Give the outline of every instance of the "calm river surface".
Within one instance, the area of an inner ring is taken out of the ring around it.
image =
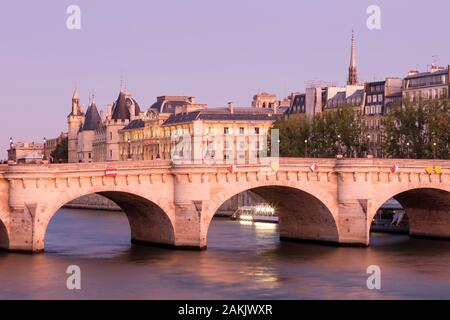
[[[0,253],[0,299],[338,299],[450,298],[450,242],[410,239],[406,236],[373,234],[370,248],[344,248],[297,243],[279,242],[277,225],[244,225],[224,219],[214,219],[209,232],[208,250],[199,252],[193,251],[177,251],[131,244],[129,225],[124,214],[116,212],[62,209],[52,221],[47,232],[46,253],[36,255]],[[370,265],[380,265],[382,275],[380,292],[368,290],[366,286],[366,268]],[[81,269],[81,290],[69,291],[66,287],[66,268],[70,265],[78,265]]]

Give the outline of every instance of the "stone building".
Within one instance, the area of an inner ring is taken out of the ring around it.
[[[253,96],[252,105],[252,107],[257,108],[263,108],[263,109],[267,108],[274,109],[274,112],[277,113],[277,110],[280,104],[280,102],[275,94],[271,94],[266,92],[260,92]]]
[[[449,98],[450,86],[450,64],[446,67],[439,67],[433,64],[430,71],[426,72],[420,72],[415,70],[411,71],[403,81],[403,98],[407,101],[413,102],[422,99],[428,99]]]
[[[7,151],[8,155],[8,162],[25,163],[39,163],[43,161],[44,155],[44,143],[32,142],[18,142],[14,143],[11,139],[10,147]]]
[[[362,118],[365,137],[367,140],[369,149],[369,153],[376,157],[382,157],[383,120],[391,103],[393,102],[397,102],[396,97],[400,96],[400,102],[401,104],[402,84],[402,80],[399,78],[386,78],[384,81],[371,82],[365,83],[365,95],[364,110]]]
[[[218,161],[237,159],[248,159],[267,149],[266,139],[270,128],[277,117],[278,102],[275,97],[261,96],[267,98],[266,104],[256,103],[258,107],[235,107],[233,102],[224,108],[208,108],[206,104],[197,104],[193,96],[159,96],[154,104],[143,112],[138,103],[129,92],[121,90],[117,99],[113,104],[109,105],[106,116],[98,110],[93,97],[90,98],[89,105],[85,112],[76,89],[72,98],[72,110],[68,117],[68,140],[69,162],[96,162],[115,161],[131,159],[137,160],[172,159],[177,147],[183,146],[178,157],[191,160],[202,158],[207,147],[216,146],[214,158]],[[214,135],[227,137],[220,148],[218,138],[213,144],[212,140]],[[236,154],[236,146],[246,149],[244,156]],[[246,140],[237,142],[238,137],[246,136]],[[188,151],[186,146],[187,140],[191,143]],[[234,137],[235,141],[227,141],[229,137]],[[253,143],[250,137],[261,142]],[[175,142],[184,138],[182,143]]]
[[[184,161],[202,161],[206,159],[213,162],[233,161],[247,161],[257,158],[260,152],[267,149],[267,138],[269,130],[277,117],[273,109],[268,108],[244,107],[235,107],[233,102],[226,108],[209,108],[203,104],[195,104],[188,100],[177,99],[177,104],[167,103],[166,107],[153,105],[146,113],[144,118],[135,120],[121,130],[122,137],[120,152],[121,160],[131,159],[136,160],[168,159]]]
[[[142,116],[139,105],[129,92],[121,90],[117,99],[112,105],[109,105],[106,118],[104,117],[103,112],[99,113],[93,97],[90,100],[88,109],[84,113],[84,109],[80,102],[79,93],[75,91],[72,98],[72,110],[68,117],[68,144],[69,162],[85,162],[116,161],[120,159],[119,154],[119,131],[126,126],[132,121]]]

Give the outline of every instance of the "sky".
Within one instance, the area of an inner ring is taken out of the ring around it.
[[[450,42],[448,38],[448,14],[450,10],[450,0],[409,1],[359,0],[304,0],[144,0],[49,0],[33,1],[16,0],[3,2],[0,9],[0,92],[1,98],[0,159],[5,158],[10,136],[16,141],[42,141],[43,137],[51,138],[67,130],[67,116],[70,111],[72,94],[76,85],[86,108],[90,94],[94,92],[97,108],[106,110],[106,106],[117,98],[122,80],[143,109],[147,109],[160,95],[193,95],[199,103],[206,103],[211,107],[224,106],[231,100],[239,106],[249,106],[253,95],[260,91],[275,93],[280,99],[294,91],[304,91],[306,83],[315,79],[345,85],[349,61],[351,32],[355,31],[359,77],[361,81],[380,80],[387,76],[404,77],[410,69],[426,70],[433,61],[443,66],[450,64]],[[70,15],[65,12],[70,5],[77,5],[81,10],[81,30],[69,30],[65,24]],[[369,5],[377,5],[381,10],[381,30],[369,30],[366,23],[369,16],[366,12]]]

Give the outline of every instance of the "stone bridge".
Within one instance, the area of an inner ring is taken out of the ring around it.
[[[280,235],[282,239],[293,239],[334,243],[348,245],[369,245],[371,223],[376,212],[385,201],[394,197],[403,205],[409,218],[411,235],[444,238],[450,238],[450,161],[435,160],[355,159],[309,159],[281,158],[277,166],[257,165],[176,165],[169,161],[136,161],[105,163],[48,165],[0,165],[0,248],[13,251],[38,252],[44,250],[46,230],[52,218],[63,205],[83,195],[97,193],[110,199],[119,205],[127,215],[130,224],[132,241],[150,243],[175,247],[200,249],[206,248],[208,229],[215,212],[228,198],[247,190],[252,190],[275,206],[280,217]],[[117,168],[117,174],[107,174],[106,168]],[[317,168],[310,168],[313,163],[317,164]]]

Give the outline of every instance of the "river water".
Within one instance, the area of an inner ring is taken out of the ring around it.
[[[450,242],[444,241],[411,239],[407,236],[372,234],[370,248],[336,247],[279,241],[277,225],[269,224],[248,225],[222,218],[214,219],[209,232],[208,251],[178,251],[131,244],[129,226],[125,215],[119,212],[61,209],[53,219],[47,232],[46,253],[34,255],[0,252],[0,299],[387,299],[450,298]],[[66,286],[67,277],[66,270],[69,265],[78,265],[81,269],[81,290],[68,290]],[[366,272],[369,265],[378,265],[381,269],[381,290],[369,290],[365,282],[369,276]]]

